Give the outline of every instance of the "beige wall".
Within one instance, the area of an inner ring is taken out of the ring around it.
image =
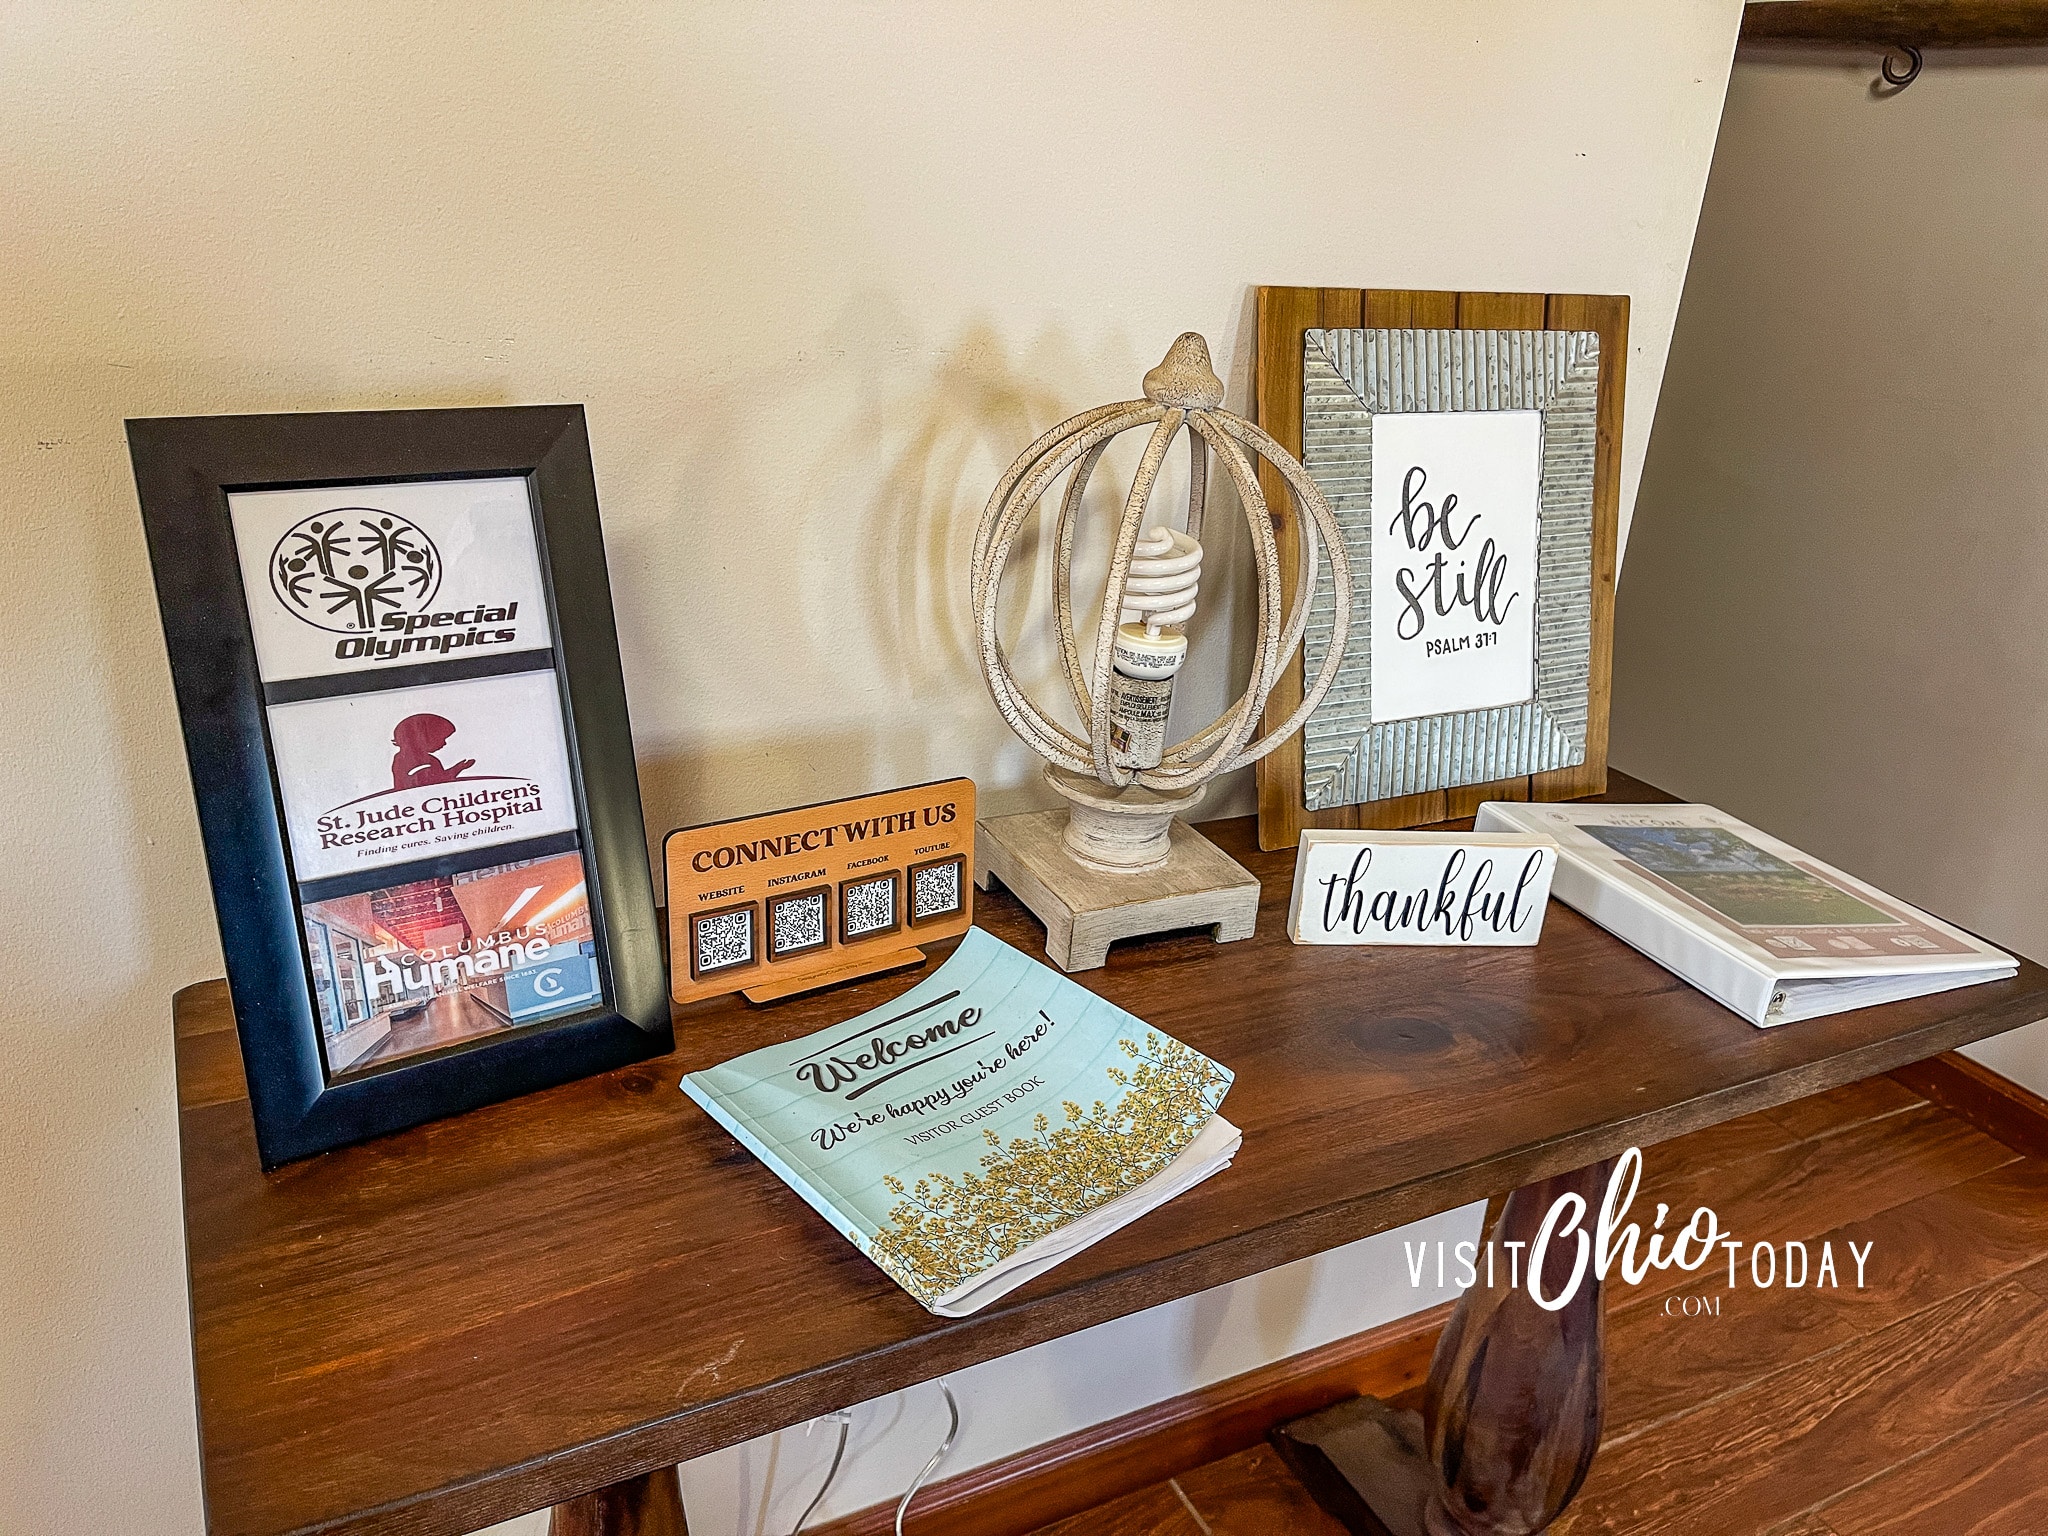
[[[1870,54],[1745,55],[1734,72],[1619,595],[1613,747],[1616,765],[1724,807],[1865,877],[2039,959],[2048,959],[2048,350],[2048,53],[1930,54],[1922,78],[1896,98],[1873,98]],[[2048,1028],[2036,1025],[1974,1052],[2048,1094]]]
[[[0,551],[6,828],[0,1115],[0,1528],[188,1532],[199,1524],[182,1284],[167,995],[221,968],[119,423],[146,414],[575,400],[588,404],[650,828],[965,771],[1001,806],[1032,797],[1026,760],[985,699],[963,639],[965,560],[973,520],[999,468],[1032,434],[1079,407],[1125,396],[1180,329],[1206,330],[1242,401],[1248,286],[1264,282],[1632,293],[1628,469],[1639,464],[1720,105],[1737,1],[1413,4],[1405,0],[1030,4],[343,4],[0,2]],[[1233,583],[1215,582],[1185,699],[1221,701]],[[1084,1421],[1104,1400],[1045,1389],[1036,1428]],[[1285,1308],[1257,1338],[1274,1352],[1301,1335]],[[1186,1320],[1173,1359],[1202,1360],[1197,1323]]]

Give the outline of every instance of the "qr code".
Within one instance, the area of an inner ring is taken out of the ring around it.
[[[770,903],[770,959],[825,946],[827,940],[827,893],[823,890],[815,890]]]
[[[695,953],[695,970],[700,975],[748,964],[754,959],[754,910],[749,906],[718,913],[704,914],[693,919],[692,928]]]
[[[844,938],[850,940],[890,930],[896,926],[897,876],[893,873],[845,885],[842,896],[842,925]]]
[[[914,869],[912,873],[911,898],[911,919],[915,922],[941,917],[960,910],[962,903],[960,879],[962,866],[961,860],[954,859]]]

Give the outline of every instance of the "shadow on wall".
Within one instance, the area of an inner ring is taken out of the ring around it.
[[[1112,333],[1085,356],[1062,330],[1016,345],[986,318],[969,321],[942,343],[922,340],[915,317],[888,295],[853,298],[830,333],[789,353],[765,353],[746,374],[683,387],[661,474],[631,499],[641,510],[607,514],[608,538],[652,844],[670,827],[962,773],[976,778],[988,814],[1049,804],[1036,757],[1005,728],[981,679],[968,584],[973,535],[1000,473],[1025,446],[1057,422],[1106,398],[1136,398],[1144,348]],[[1243,687],[1249,663],[1229,644],[1251,599],[1246,530],[1234,489],[1218,476],[1210,495],[1210,569],[1194,628],[1194,653],[1177,689],[1176,730],[1214,718]],[[1055,493],[1021,532],[1006,573],[1000,630],[1013,671],[1041,704],[1077,731],[1048,619],[1052,552],[1044,522],[1058,507]],[[1145,434],[1119,440],[1090,485],[1077,544],[1077,604],[1097,602],[1113,529]],[[1160,478],[1152,516],[1177,518],[1185,499],[1184,458]],[[769,739],[755,734],[762,719],[803,723]],[[822,436],[801,430],[817,420],[845,424]],[[1231,374],[1245,378],[1249,353],[1239,347]]]
[[[1003,466],[1059,413],[1051,393],[1026,381],[1088,372],[1064,340],[1050,340],[1029,368],[1015,363],[992,324],[971,322],[951,341],[933,344],[894,296],[863,293],[850,298],[832,330],[790,352],[765,351],[747,372],[681,385],[673,442],[647,449],[667,462],[666,485],[645,487],[639,502],[656,510],[606,522],[651,838],[667,827],[967,772],[986,783],[991,762],[1012,782],[1024,771],[980,680],[968,599],[969,552],[983,503]],[[762,719],[799,722],[787,735],[761,740],[753,731]]]
[[[662,843],[669,831],[701,821],[663,821],[663,809],[704,804],[712,784],[746,783],[750,788],[749,805],[733,815],[749,815],[812,803],[821,797],[808,788],[822,773],[837,781],[887,787],[886,744],[875,732],[852,729],[818,730],[743,737],[721,732],[714,742],[687,749],[661,750],[639,754],[637,765],[657,892],[663,887]]]
[[[2048,136],[2048,50],[1941,50],[1897,100],[1867,98],[1876,55],[1745,52],[1734,73],[1645,464],[1632,544],[1617,595],[1613,714],[1615,763],[1685,796],[1710,801],[1863,877],[2021,951],[2048,955],[2048,824],[2038,812],[2048,716],[2040,707],[2048,643],[2039,615],[2048,594],[2048,452],[2039,422],[2048,380],[2039,268],[2048,205],[2013,188],[2035,184]]]
[[[873,440],[897,442],[857,537],[862,605],[877,653],[898,668],[908,698],[934,722],[964,717],[968,739],[988,743],[957,768],[981,781],[985,813],[1056,803],[1038,782],[1039,760],[1002,726],[981,674],[968,582],[974,533],[1001,474],[1028,444],[1066,418],[1112,399],[1137,399],[1142,371],[1157,359],[1123,337],[1110,338],[1095,360],[1084,359],[1062,333],[1045,334],[1022,356],[1013,357],[993,323],[976,320],[938,352],[936,366],[916,390],[865,404],[830,452],[835,459]],[[1248,682],[1251,658],[1229,645],[1253,591],[1242,506],[1226,475],[1210,478],[1202,605],[1193,623],[1191,661],[1176,688],[1175,730],[1181,735],[1220,713]],[[1021,529],[1006,565],[998,628],[1012,672],[1049,715],[1085,737],[1059,665],[1051,621],[1052,523],[1068,482],[1062,475]],[[1089,485],[1080,514],[1074,554],[1076,616],[1083,628],[1099,603],[1114,531],[1146,433],[1133,431],[1115,441]],[[1163,467],[1146,521],[1179,520],[1186,503],[1185,458],[1176,452]],[[1252,295],[1246,289],[1231,355],[1232,402],[1248,398]],[[918,731],[903,772],[947,752],[927,723]],[[1055,392],[1041,380],[1103,378],[1113,383]]]
[[[858,543],[870,554],[860,575],[866,617],[881,655],[900,659],[913,698],[982,685],[968,588],[973,535],[1001,468],[1063,415],[1059,402],[1014,363],[992,323],[973,322],[947,347],[922,391],[896,401],[870,401],[858,412],[832,452],[870,438],[901,441],[865,511],[866,529]],[[1015,613],[1031,607],[1037,594],[1039,524],[1033,519],[1019,541],[1013,566],[1025,575],[1012,594]]]

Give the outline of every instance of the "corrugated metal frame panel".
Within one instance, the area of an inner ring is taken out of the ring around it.
[[[1339,680],[1304,727],[1304,805],[1311,812],[1577,765],[1585,762],[1592,621],[1593,527],[1600,341],[1593,331],[1397,329],[1308,330],[1304,338],[1303,462],[1336,513],[1353,562],[1351,631]],[[1374,413],[1532,409],[1543,412],[1538,553],[1535,692],[1524,704],[1376,724],[1371,722],[1371,421]],[[1334,621],[1334,596],[1319,585],[1304,638],[1304,666],[1312,674],[1326,653]]]

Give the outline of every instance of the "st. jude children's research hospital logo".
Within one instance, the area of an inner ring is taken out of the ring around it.
[[[401,719],[392,735],[391,787],[348,801],[318,816],[316,827],[323,850],[361,846],[380,851],[389,843],[464,841],[545,808],[540,784],[523,776],[472,773],[476,760],[467,757],[445,765],[438,754],[458,732],[455,724],[443,716],[422,713]]]
[[[410,653],[442,654],[471,646],[511,643],[517,629],[479,627],[513,622],[518,601],[496,606],[481,604],[455,611],[433,611],[430,607],[441,586],[445,563],[432,539],[418,525],[400,514],[369,507],[342,507],[307,516],[285,532],[272,551],[268,568],[274,593],[286,611],[307,624],[347,637],[335,646],[337,659],[387,659]]]

